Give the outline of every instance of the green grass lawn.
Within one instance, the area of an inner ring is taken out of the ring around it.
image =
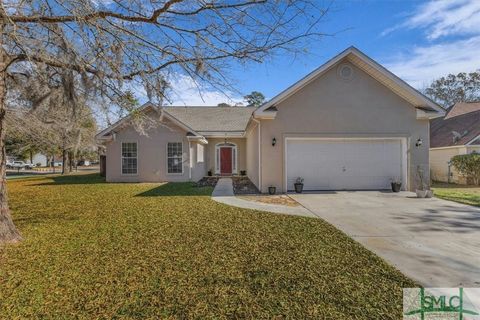
[[[333,227],[320,219],[279,215],[236,208],[214,202],[209,198],[212,188],[198,188],[189,183],[167,184],[108,184],[96,175],[44,177],[7,182],[14,218],[24,238],[22,243],[0,248],[0,319],[63,319],[254,318],[298,319],[309,318],[347,319],[400,319],[402,310],[402,288],[414,286],[413,282],[392,267]]]
[[[434,190],[435,196],[444,199],[458,202],[462,203],[476,206],[480,206],[480,186],[471,186],[461,185],[442,183],[435,183],[432,188]]]

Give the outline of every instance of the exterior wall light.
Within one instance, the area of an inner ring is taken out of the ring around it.
[[[275,136],[272,140],[272,146],[275,146],[276,144],[276,140]]]
[[[415,146],[418,147],[422,146],[423,142],[421,138],[420,138],[418,139],[417,140]]]

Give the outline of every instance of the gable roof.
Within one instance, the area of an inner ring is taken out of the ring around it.
[[[356,48],[351,46],[288,88],[267,102],[262,105],[255,111],[255,115],[260,115],[265,112],[268,113],[267,109],[272,107],[286,99],[325,73],[342,60],[346,59],[394,92],[417,108],[428,113],[432,118],[444,115],[445,110],[440,106],[422,94],[407,83],[392,73],[375,61]]]
[[[458,102],[448,109],[448,112],[444,119],[446,120],[447,119],[451,118],[465,114],[477,111],[480,111],[480,102]]]
[[[430,147],[434,148],[465,145],[476,139],[480,134],[480,103],[457,103],[449,109],[448,114],[443,118],[439,118],[431,120],[430,125]],[[455,140],[455,136],[458,136]]]
[[[234,132],[243,133],[245,130],[249,120],[255,108],[251,107],[165,107],[162,109],[177,119],[190,127],[194,130],[203,135],[207,135],[215,133],[223,132],[236,133]]]
[[[118,120],[118,121],[96,134],[96,139],[101,140],[107,140],[111,138],[110,135],[113,131],[114,133],[116,129],[120,129],[125,124],[132,118],[132,114],[130,114]],[[174,117],[166,113],[167,118],[168,118],[177,125],[181,128],[194,136],[202,137],[202,135],[198,133],[193,129],[187,125],[178,120]],[[135,111],[145,113],[153,110],[162,111],[162,108],[158,108],[153,104],[151,102],[147,102]],[[162,113],[162,116],[165,116],[165,113]]]
[[[228,133],[242,135],[246,129],[248,123],[255,108],[251,107],[204,107],[200,106],[196,107],[173,106],[156,108],[156,106],[149,102],[138,108],[138,112],[147,112],[153,110],[157,110],[161,112],[162,116],[166,117],[181,128],[185,130],[189,136],[203,137],[205,135],[221,135]],[[97,134],[96,138],[100,140],[110,139],[110,133],[120,128],[131,119],[132,115],[128,115]]]

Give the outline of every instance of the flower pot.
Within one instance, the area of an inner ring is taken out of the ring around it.
[[[241,170],[240,173],[241,176],[246,176],[246,170]]]
[[[391,184],[391,188],[393,192],[400,192],[402,184],[401,182],[392,182]]]
[[[426,197],[429,190],[421,190],[417,189],[416,192],[417,197],[420,198],[424,198]]]
[[[212,176],[212,171],[209,171],[207,172],[208,176]]]
[[[303,189],[303,183],[295,183],[294,185],[295,189],[295,192],[298,193],[302,193]]]
[[[272,186],[271,185],[268,189],[268,191],[270,195],[274,195],[276,192],[276,187]]]

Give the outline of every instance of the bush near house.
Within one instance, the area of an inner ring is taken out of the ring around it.
[[[480,154],[474,153],[470,153],[472,154],[460,155],[455,156],[451,159],[451,163],[458,172],[463,175],[468,179],[472,179],[475,185],[479,185],[480,179]]]

